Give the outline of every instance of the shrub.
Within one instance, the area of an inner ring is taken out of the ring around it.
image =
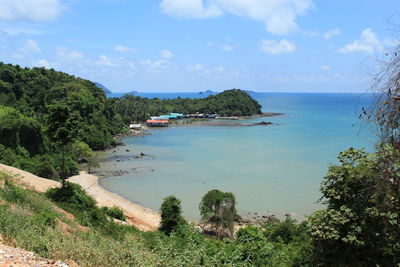
[[[126,216],[125,215],[121,209],[115,206],[110,208],[108,207],[102,207],[101,210],[107,215],[112,218],[118,219],[119,220],[124,221],[126,220]]]
[[[81,186],[70,182],[66,182],[65,187],[61,188],[56,188],[50,189],[46,192],[46,196],[56,202],[59,206],[67,211],[72,213],[78,220],[82,225],[89,226],[99,226],[107,224],[107,218],[104,212],[103,212],[97,207],[94,199],[88,195]]]
[[[395,266],[400,260],[400,231],[399,188],[394,179],[390,181],[384,181],[384,176],[392,171],[396,177],[400,177],[398,161],[391,161],[390,172],[386,168],[387,156],[394,152],[391,148],[386,148],[375,154],[369,154],[364,151],[351,148],[341,153],[338,157],[340,164],[331,166],[321,185],[321,192],[327,208],[314,213],[309,219],[309,226],[315,248],[316,262],[325,265],[338,265],[342,264],[358,266]]]
[[[181,214],[182,214],[181,205],[181,201],[179,200],[174,196],[169,196],[164,199],[164,200],[161,206],[161,221],[160,225],[159,230],[168,235],[172,233],[178,226],[185,223],[185,221]]]

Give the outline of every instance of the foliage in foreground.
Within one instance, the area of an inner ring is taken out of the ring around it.
[[[136,230],[132,228],[109,223],[111,227],[124,229],[113,235],[96,227],[84,229],[67,215],[59,212],[54,203],[43,195],[36,192],[24,189],[14,184],[12,177],[0,171],[0,183],[5,185],[0,188],[0,233],[3,237],[3,241],[7,244],[20,247],[34,252],[44,257],[61,260],[72,260],[83,266],[143,266],[151,263],[151,252],[143,246],[141,241],[132,238]]]
[[[400,187],[386,186],[380,178],[385,169],[382,158],[393,152],[389,147],[374,154],[368,154],[364,151],[351,148],[338,156],[341,165],[331,166],[321,186],[324,202],[328,207],[324,210],[318,211],[311,216],[308,222],[314,243],[316,262],[326,265],[369,266],[394,266],[400,262],[400,216],[399,212],[400,198]],[[397,169],[397,175],[400,175],[398,162],[392,161],[392,166]]]

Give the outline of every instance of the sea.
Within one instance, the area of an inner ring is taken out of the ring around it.
[[[255,214],[272,215],[282,218],[288,213],[298,220],[302,220],[315,211],[322,208],[320,185],[330,166],[338,163],[337,157],[339,153],[351,147],[365,149],[373,153],[375,144],[378,139],[376,129],[367,122],[359,118],[362,108],[369,108],[374,101],[373,94],[327,93],[250,93],[262,106],[262,111],[284,113],[280,116],[263,118],[253,118],[240,121],[244,125],[268,120],[275,124],[249,127],[211,126],[197,126],[173,127],[151,130],[149,135],[137,137],[127,137],[122,140],[126,145],[99,154],[100,165],[99,172],[110,173],[110,177],[100,179],[100,184],[106,189],[142,206],[158,211],[164,198],[170,195],[174,195],[181,200],[184,215],[187,219],[196,221],[200,218],[198,206],[203,195],[213,188],[226,192],[232,192],[236,197],[238,213],[245,218]],[[208,94],[188,93],[139,93],[135,95],[149,98],[206,97]],[[123,94],[113,94],[108,97],[119,97]]]

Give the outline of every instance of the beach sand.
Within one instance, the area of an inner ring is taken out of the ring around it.
[[[98,177],[81,171],[80,174],[69,178],[68,181],[81,185],[87,192],[91,196],[96,200],[98,206],[105,206],[110,207],[117,206],[123,210],[127,218],[126,222],[131,225],[135,226],[142,231],[153,231],[158,228],[160,221],[160,215],[157,213],[151,210],[129,201],[117,195],[106,190],[98,184]],[[39,177],[30,173],[13,167],[2,164],[0,164],[0,170],[15,176],[17,183],[24,185],[38,192],[44,192],[51,188],[61,187],[59,182]]]
[[[135,203],[129,201],[113,193],[106,190],[98,184],[98,177],[94,175],[89,174],[85,172],[80,172],[80,174],[69,178],[68,181],[81,185],[86,191],[86,192],[96,200],[99,206],[105,206],[109,207],[116,206],[122,209],[127,217],[127,222],[134,225],[139,229],[143,231],[153,231],[157,229],[159,225],[160,221],[160,215],[152,210],[141,206]]]

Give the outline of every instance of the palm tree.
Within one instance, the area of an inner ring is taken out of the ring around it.
[[[224,193],[218,190],[211,190],[204,196],[200,205],[200,209],[203,221],[207,224],[211,224],[213,227],[217,238],[220,239],[225,230],[229,230],[229,237],[233,237],[234,225],[234,221],[236,216],[235,199],[232,193]]]

